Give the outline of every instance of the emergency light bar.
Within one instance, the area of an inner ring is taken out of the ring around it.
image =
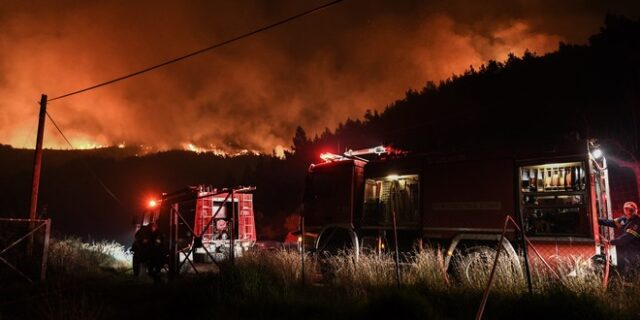
[[[344,156],[349,157],[364,155],[377,154],[375,155],[388,154],[389,152],[389,148],[385,147],[381,145],[382,146],[377,146],[372,148],[356,150],[355,151],[350,149],[344,153]]]
[[[372,155],[374,154],[378,156],[382,154],[390,154],[391,148],[387,147],[380,145],[382,146],[378,146],[370,148],[355,150],[350,149],[343,154],[344,155],[339,155],[331,153],[321,153],[320,156],[321,159],[326,162],[338,161],[356,158],[365,161],[367,160],[359,157],[361,156],[368,155]]]
[[[340,160],[344,160],[344,157],[342,156],[331,153],[321,153],[320,158],[326,162],[336,161]]]

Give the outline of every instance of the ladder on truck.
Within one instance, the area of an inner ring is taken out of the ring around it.
[[[198,207],[201,213],[200,218],[198,222],[199,226],[200,227],[196,229],[201,229],[208,225],[207,229],[202,232],[202,238],[203,242],[207,242],[207,241],[212,239],[214,226],[210,221],[213,217],[214,212],[213,203],[213,197],[204,197],[199,199],[198,200],[197,209]]]
[[[238,240],[243,240],[256,241],[255,219],[254,216],[252,194],[239,194],[240,209],[238,213],[238,220],[243,229],[239,231],[239,235]]]

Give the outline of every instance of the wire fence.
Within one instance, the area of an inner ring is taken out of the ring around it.
[[[51,222],[50,219],[43,220],[37,219],[12,219],[4,218],[0,220],[0,283],[6,283],[16,281],[21,281],[34,282],[46,279],[47,261]]]

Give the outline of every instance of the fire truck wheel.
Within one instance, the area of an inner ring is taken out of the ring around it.
[[[319,276],[326,282],[331,282],[333,277],[333,270],[330,259],[333,256],[340,254],[346,254],[351,258],[357,260],[358,253],[356,252],[357,248],[357,238],[354,244],[355,233],[351,230],[341,227],[329,227],[320,232],[316,244],[315,256],[316,255],[319,268]]]
[[[452,262],[453,262],[449,269],[455,279],[460,282],[472,285],[486,285],[495,259],[496,252],[495,248],[487,246],[480,245],[476,246],[467,247],[457,251]],[[521,274],[520,265],[515,262],[503,252],[498,262],[497,277],[511,275],[518,278]]]
[[[317,251],[320,256],[329,255],[335,255],[341,252],[349,252],[356,249],[353,239],[352,231],[345,228],[337,227],[333,228],[326,228],[319,236],[317,243]]]

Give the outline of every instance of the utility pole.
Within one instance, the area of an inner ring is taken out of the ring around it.
[[[37,218],[37,212],[38,196],[40,177],[42,158],[42,150],[44,130],[45,123],[47,96],[48,95],[42,94],[40,102],[39,122],[38,123],[37,137],[34,155],[33,174],[30,204],[29,219],[33,220]]]
[[[33,174],[32,179],[32,185],[30,201],[29,218],[29,231],[33,230],[37,216],[38,193],[39,189],[40,175],[42,159],[42,148],[46,113],[47,95],[43,94],[41,96],[38,127],[37,134],[36,144],[34,152]],[[33,253],[34,241],[34,236],[31,235],[27,243],[27,255],[30,259]]]

